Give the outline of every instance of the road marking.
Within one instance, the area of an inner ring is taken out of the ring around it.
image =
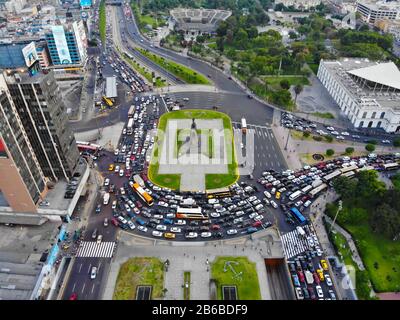
[[[82,289],[81,293],[83,293],[85,288],[86,283],[84,283]]]
[[[73,286],[72,291],[73,293],[75,291],[76,283],[76,281]]]
[[[90,273],[91,268],[91,264],[90,263],[88,270],[87,274],[88,273]]]
[[[95,285],[96,284],[93,284],[91,292],[93,294],[94,289]]]
[[[111,258],[114,250],[115,244],[115,242],[103,242],[98,244],[97,242],[93,241],[84,241],[83,243],[82,241],[80,248],[79,248],[76,256],[79,257],[90,257],[107,258]]]
[[[78,273],[80,273],[83,265],[83,263],[81,263],[79,269]]]

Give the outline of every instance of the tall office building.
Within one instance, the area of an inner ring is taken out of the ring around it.
[[[75,22],[63,25],[52,26],[50,32],[46,34],[46,40],[51,60],[54,65],[69,64],[85,64],[87,59],[87,41],[85,29],[83,21]]]
[[[0,201],[0,207],[11,206],[14,211],[23,212],[35,212],[37,203],[41,194],[45,192],[46,188],[46,179],[28,137],[13,101],[7,87],[4,77],[0,77],[0,82]]]
[[[63,178],[68,179],[72,177],[79,159],[79,154],[74,136],[68,125],[65,107],[60,90],[55,79],[52,71],[46,75],[40,73],[33,77],[25,73],[16,73],[10,75],[6,73],[1,76],[12,99],[21,122],[40,165],[45,177],[55,181]]]

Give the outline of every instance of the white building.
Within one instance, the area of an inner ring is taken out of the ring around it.
[[[398,1],[384,2],[386,1],[377,1],[379,2],[368,0],[358,0],[357,3],[357,10],[361,15],[363,20],[368,23],[375,23],[375,21],[384,19],[391,20],[396,20],[400,19],[400,2]]]
[[[8,12],[11,13],[15,14],[19,14],[22,9],[24,8],[27,3],[27,1],[25,0],[12,0],[5,2],[5,6]]]
[[[369,61],[368,59],[354,58],[344,58],[338,61],[327,61],[321,60],[318,71],[318,77],[322,83],[339,106],[342,111],[356,128],[381,128],[388,132],[398,132],[400,129],[400,72],[393,62],[382,63]]]
[[[316,7],[318,5],[323,1],[320,0],[276,0],[275,3],[276,4],[282,3],[285,7],[288,7],[292,6],[296,9],[300,9],[307,10],[312,7]]]

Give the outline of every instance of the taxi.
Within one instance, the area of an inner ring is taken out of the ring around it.
[[[164,237],[167,239],[175,239],[176,235],[174,233],[170,233],[168,232],[164,234]]]

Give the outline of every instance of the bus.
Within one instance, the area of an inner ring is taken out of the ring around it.
[[[306,224],[307,220],[296,207],[294,207],[290,209],[290,212],[294,218],[298,221],[300,225],[302,225]]]
[[[399,168],[399,164],[396,162],[392,163],[387,163],[382,165],[382,167],[383,169],[388,171],[393,170],[397,170]]]
[[[127,125],[127,129],[132,129],[134,121],[133,117],[132,119],[131,117],[128,121]]]
[[[242,133],[245,134],[246,134],[247,130],[247,125],[246,120],[247,119],[243,118],[241,120],[241,125]]]
[[[320,192],[324,190],[328,187],[325,183],[315,188],[309,192],[309,196],[312,198],[319,194]]]
[[[135,110],[135,106],[133,105],[132,104],[128,112],[128,118],[132,118],[134,116]]]
[[[154,202],[152,197],[137,183],[136,182],[131,184],[132,188],[144,202],[146,202],[148,206],[152,206]]]
[[[342,174],[341,176],[346,177],[350,179],[354,177],[355,176],[355,172],[353,171],[349,171],[347,172]]]
[[[356,169],[356,172],[371,170],[372,170],[376,169],[372,166],[365,166],[363,167],[362,167],[358,169]]]
[[[90,152],[95,152],[99,149],[93,146],[89,145],[87,145],[77,144],[78,150],[81,152],[85,151]]]
[[[313,189],[312,185],[308,185],[302,189],[301,188],[301,192],[305,194],[311,190]]]
[[[177,210],[176,211],[176,218],[181,219],[208,219],[207,215],[204,214],[201,207],[192,207],[190,208],[178,206]]]
[[[114,106],[113,105],[113,104],[112,100],[108,98],[105,96],[102,97],[104,102],[110,107]]]
[[[221,188],[206,190],[206,194],[207,198],[218,198],[229,197],[231,196],[231,192],[229,188],[227,187],[223,188]]]
[[[324,176],[321,178],[326,182],[328,182],[334,178],[335,178],[341,175],[343,173],[339,170],[336,170],[331,173]]]
[[[140,176],[139,174],[135,174],[133,177],[134,182],[140,185],[141,187],[145,187],[145,185],[144,181]]]
[[[339,169],[339,171],[343,174],[347,172],[353,171],[359,168],[358,167],[357,165],[350,165],[350,166],[342,168],[343,169]]]
[[[129,53],[125,52],[124,53],[128,58],[133,59],[135,58]]]
[[[302,191],[300,190],[293,192],[289,197],[290,200],[292,201],[296,199],[300,196],[302,195]]]

